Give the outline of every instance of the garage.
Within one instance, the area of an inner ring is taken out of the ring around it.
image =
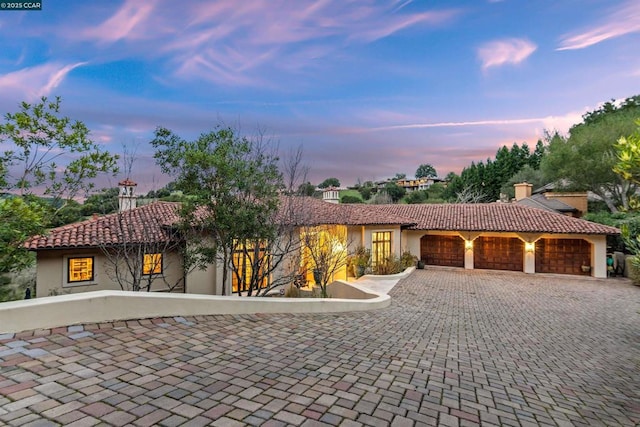
[[[561,239],[544,238],[536,241],[535,258],[535,272],[580,275],[589,275],[590,272],[582,272],[582,265],[591,265],[591,244],[583,239],[579,239],[561,238]]]
[[[464,240],[457,236],[431,235],[424,235],[420,241],[420,248],[421,260],[427,265],[458,267],[464,267]]]
[[[523,271],[524,263],[524,242],[518,238],[496,237],[479,237],[474,240],[473,246],[474,250],[474,268],[479,269],[486,269],[516,271]]]

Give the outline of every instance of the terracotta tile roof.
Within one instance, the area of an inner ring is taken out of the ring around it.
[[[119,182],[118,185],[121,186],[137,186],[137,183],[128,178],[127,178],[124,180]]]
[[[619,234],[619,229],[543,210],[515,204],[498,203],[484,204],[437,204],[391,205],[336,204],[309,197],[283,198],[278,219],[292,225],[309,226],[324,224],[363,225],[397,225],[417,230],[466,231],[478,231],[571,234]],[[159,242],[168,240],[168,228],[179,219],[177,213],[180,203],[156,202],[120,214],[112,214],[53,229],[46,235],[33,237],[24,245],[31,250],[91,247],[114,245],[125,242]]]
[[[619,229],[548,211],[511,203],[490,203],[488,204],[425,204],[403,205],[380,205],[383,212],[412,218],[417,224],[409,228],[419,230],[470,231],[516,232],[535,233],[570,234],[598,234],[602,235],[619,234]]]
[[[415,220],[399,214],[381,212],[378,205],[352,204],[336,204],[310,197],[282,198],[281,209],[279,216],[280,220],[293,225],[306,226],[325,224],[329,225],[340,224],[351,226],[364,225],[397,225],[406,226],[416,224]]]
[[[168,240],[167,226],[178,220],[177,211],[179,203],[163,202],[155,202],[120,214],[115,213],[52,229],[47,235],[34,236],[24,244],[30,250],[92,247],[116,245],[125,242],[133,243],[142,242],[163,242]]]

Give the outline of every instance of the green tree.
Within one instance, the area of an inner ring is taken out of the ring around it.
[[[281,228],[282,218],[276,220],[280,205],[279,193],[284,187],[282,175],[278,169],[278,158],[261,139],[253,140],[237,136],[231,128],[220,128],[201,135],[196,141],[186,141],[167,129],[161,127],[155,130],[155,138],[150,142],[156,150],[154,157],[164,172],[172,175],[175,179],[177,188],[189,196],[182,205],[178,227],[189,244],[184,255],[187,267],[206,268],[217,260],[223,265],[223,295],[227,294],[230,282],[229,271],[236,276],[240,287],[247,289],[249,294],[259,293],[264,282],[283,261],[286,255],[291,251],[292,239],[285,239],[286,231]],[[251,269],[233,262],[235,255],[249,262]]]
[[[102,173],[116,173],[117,157],[103,150],[89,138],[89,129],[82,123],[60,115],[60,98],[50,101],[44,97],[36,104],[22,103],[18,112],[6,114],[4,120],[0,125],[0,142],[9,147],[0,156],[0,190],[18,194],[24,198],[8,199],[2,205],[3,229],[0,238],[0,265],[0,273],[23,268],[32,264],[34,258],[24,250],[23,245],[29,236],[43,232],[45,228],[59,221],[60,217],[70,220],[70,216],[78,214],[73,198],[86,194],[94,185],[92,180]],[[43,205],[32,197],[37,192],[41,192],[52,199],[48,213]]]
[[[23,244],[30,236],[42,233],[45,229],[45,218],[46,212],[41,203],[27,201],[21,197],[11,197],[0,200],[0,302],[22,297],[16,293],[7,274],[19,271],[33,264],[34,258]]]
[[[437,173],[435,168],[430,164],[421,164],[417,169],[415,175],[416,178],[433,178],[437,177]]]
[[[637,120],[636,123],[638,127],[634,133],[628,136],[621,137],[614,146],[617,154],[617,162],[613,168],[614,172],[621,176],[625,180],[640,186],[640,120]],[[636,209],[640,208],[637,198],[634,196],[632,207]]]
[[[346,195],[341,197],[340,203],[349,204],[354,204],[363,203],[363,201],[360,197],[352,195]]]
[[[390,196],[393,203],[397,203],[406,194],[406,190],[402,187],[393,182],[388,182],[384,188],[384,192]]]
[[[375,185],[372,181],[366,181],[361,184],[357,185],[356,184],[356,189],[361,195],[363,200],[365,201],[369,200],[372,196],[374,194],[378,191]]]
[[[318,188],[325,189],[323,188],[336,187],[340,187],[340,182],[337,178],[333,177],[332,177],[325,179],[323,182],[318,185]]]
[[[427,190],[417,190],[419,191],[414,191],[409,193],[405,198],[406,203],[411,204],[418,204],[425,203],[429,198],[429,194]]]
[[[104,188],[86,198],[82,206],[82,214],[85,216],[89,216],[95,214],[107,214],[115,212],[118,210],[119,203],[118,199],[119,193],[119,189],[115,187],[110,188]]]
[[[61,209],[71,200],[86,193],[94,187],[92,180],[102,173],[116,174],[118,157],[103,150],[90,139],[89,131],[85,124],[60,115],[60,98],[51,101],[44,97],[36,104],[21,103],[19,112],[6,114],[4,123],[0,124],[0,142],[9,143],[13,148],[5,151],[0,158],[0,185],[3,189],[17,192],[21,195],[31,194],[42,187],[44,194],[60,202],[56,205]],[[71,158],[65,165],[64,161],[65,155]]]
[[[526,182],[532,185],[534,189],[541,187],[547,183],[541,171],[535,169],[529,165],[525,165],[522,169],[510,178],[501,188],[500,192],[506,195],[511,200],[515,195],[515,191],[514,184]]]
[[[396,173],[392,180],[395,181],[406,179],[406,174],[404,173]]]
[[[315,186],[309,182],[305,182],[305,183],[299,185],[298,189],[298,193],[303,196],[305,196],[312,197],[314,194],[316,190]]]
[[[568,190],[585,191],[589,190],[598,195],[607,205],[611,212],[616,212],[619,208],[628,209],[630,197],[635,193],[637,186],[620,175],[614,172],[613,168],[618,161],[614,145],[621,137],[631,135],[635,130],[635,121],[640,115],[640,95],[627,99],[619,105],[607,103],[598,109],[583,116],[583,122],[575,125],[570,129],[568,138],[555,134],[550,136],[546,154],[543,159],[540,166],[548,180],[556,182]]]

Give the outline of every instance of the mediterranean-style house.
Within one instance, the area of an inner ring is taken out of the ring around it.
[[[304,211],[295,224],[301,234],[318,227],[324,227],[322,232],[339,234],[344,241],[342,250],[352,254],[359,245],[371,250],[374,260],[409,251],[428,266],[444,266],[468,269],[485,269],[519,271],[526,273],[553,273],[607,277],[606,252],[606,236],[620,233],[618,229],[546,210],[515,203],[380,205],[330,203],[319,199],[304,197],[282,203],[288,208]],[[178,248],[181,243],[171,231],[178,218],[178,203],[160,201],[136,208],[133,181],[121,181],[120,205],[122,212],[92,218],[87,220],[53,229],[46,235],[32,237],[25,245],[37,255],[36,296],[99,290],[121,290],[121,285],[115,278],[115,265],[110,258],[114,252],[138,261],[127,264],[129,271],[120,272],[125,276],[137,275],[142,281],[148,280],[149,290],[183,292],[214,295],[221,294],[222,267],[214,264],[203,270],[185,271]],[[341,268],[332,279],[347,279],[347,269]],[[308,267],[304,280],[314,282]]]

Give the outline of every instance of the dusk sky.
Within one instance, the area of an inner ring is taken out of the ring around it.
[[[137,147],[137,161],[132,177],[144,192],[168,181],[154,164],[150,142],[156,126],[166,126],[188,140],[223,123],[251,136],[259,128],[279,143],[282,150],[302,145],[313,183],[335,175],[346,185],[361,180],[385,179],[399,172],[412,176],[420,163],[431,163],[442,176],[494,155],[500,145],[527,142],[532,148],[545,129],[563,132],[604,101],[640,94],[640,0],[583,0],[533,1],[515,0],[383,1],[361,0],[219,0],[152,0],[98,1],[42,0],[42,11],[0,11],[0,113],[16,112],[20,101],[33,101],[42,96],[61,96],[63,114],[87,123],[95,140],[114,153],[121,153],[123,144]]]

